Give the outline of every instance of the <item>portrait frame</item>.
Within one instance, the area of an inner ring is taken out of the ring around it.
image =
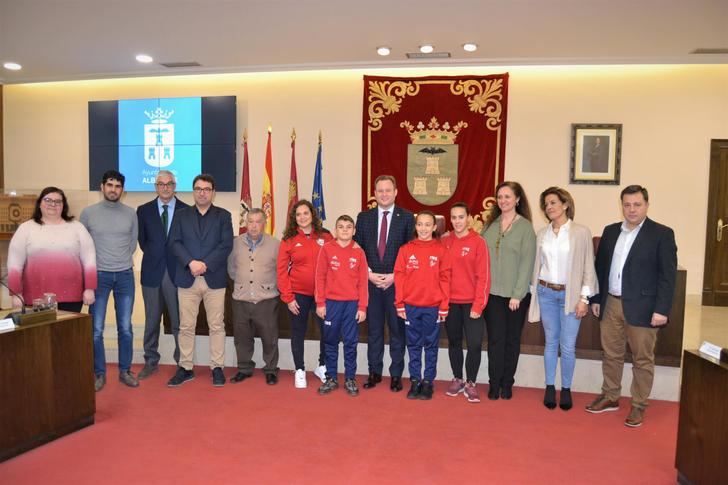
[[[622,124],[573,123],[571,127],[570,176],[570,184],[620,185],[621,161]]]

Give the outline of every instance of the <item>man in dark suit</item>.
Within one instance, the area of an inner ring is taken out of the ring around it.
[[[209,330],[210,354],[213,386],[219,387],[224,385],[224,347],[225,343],[224,308],[227,279],[227,259],[232,249],[233,235],[231,214],[227,210],[211,205],[215,195],[215,180],[210,174],[200,174],[193,181],[193,194],[195,205],[179,211],[172,224],[168,244],[176,263],[174,282],[178,288],[180,324],[179,335],[180,358],[177,372],[168,382],[168,387],[176,387],[194,378],[193,366],[195,331],[200,302],[204,302]]]
[[[677,264],[677,250],[673,230],[646,217],[649,204],[648,191],[639,185],[625,187],[621,194],[624,222],[610,225],[604,229],[596,256],[596,269],[600,292],[591,298],[592,311],[601,321],[600,329],[603,352],[603,378],[602,393],[585,409],[589,412],[598,413],[618,410],[626,342],[630,345],[633,362],[633,378],[631,388],[631,410],[624,424],[630,427],[641,427],[654,376],[654,352],[658,329],[667,324],[674,294]]]
[[[176,211],[189,206],[175,196],[176,182],[174,174],[166,170],[160,170],[156,176],[155,189],[158,197],[138,207],[137,212],[139,230],[138,235],[139,246],[144,253],[141,266],[141,285],[145,309],[144,352],[145,365],[138,375],[138,379],[144,379],[157,372],[160,356],[158,350],[161,318],[165,306],[168,312],[175,348],[173,356],[176,363],[179,363],[179,346],[178,342],[179,324],[177,289],[173,282],[175,273],[175,261],[171,251],[167,251],[167,237]]]
[[[389,370],[391,378],[390,388],[394,393],[403,389],[401,379],[404,368],[405,338],[404,321],[397,316],[394,304],[394,264],[400,247],[412,238],[414,231],[414,218],[412,213],[394,205],[397,193],[396,180],[391,175],[381,175],[375,181],[375,189],[374,194],[378,207],[359,213],[356,223],[355,241],[364,249],[369,267],[369,303],[367,311],[368,331],[368,360],[369,376],[363,387],[367,389],[375,387],[382,380],[384,347],[384,325],[386,320],[388,325],[391,363]]]

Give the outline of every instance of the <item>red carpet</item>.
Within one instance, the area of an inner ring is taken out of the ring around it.
[[[405,393],[392,394],[388,388],[388,379],[374,390],[362,390],[357,398],[348,397],[342,387],[329,396],[317,395],[318,381],[309,373],[309,388],[302,390],[294,389],[291,371],[282,371],[277,386],[267,386],[261,373],[242,383],[213,389],[208,368],[196,367],[197,379],[173,390],[164,385],[174,369],[166,366],[137,389],[126,388],[115,379],[116,367],[109,368],[109,383],[97,397],[96,424],[0,464],[0,483],[5,485],[34,483],[74,484],[287,483],[590,483],[676,483],[674,460],[678,404],[653,400],[643,427],[631,430],[622,424],[630,408],[628,399],[622,398],[620,411],[591,416],[582,409],[595,396],[575,393],[575,408],[568,412],[547,410],[541,403],[542,390],[515,388],[513,401],[487,401],[487,386],[480,386],[483,402],[471,405],[462,397],[445,397],[446,382],[437,382],[435,398],[430,402],[405,400]]]

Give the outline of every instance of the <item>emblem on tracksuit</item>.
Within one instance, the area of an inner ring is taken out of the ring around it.
[[[429,266],[431,267],[435,266],[438,262],[438,257],[436,256],[429,256]]]

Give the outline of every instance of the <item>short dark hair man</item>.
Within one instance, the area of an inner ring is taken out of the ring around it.
[[[391,378],[390,388],[394,393],[403,389],[401,378],[404,368],[405,338],[404,321],[398,317],[394,305],[394,265],[399,249],[412,238],[414,231],[414,218],[412,213],[394,204],[397,194],[396,181],[391,175],[380,175],[375,181],[375,189],[374,194],[378,207],[359,213],[356,223],[355,241],[364,249],[369,268],[369,301],[367,309],[368,333],[368,358],[369,376],[363,387],[367,389],[375,387],[381,381],[383,368],[384,340],[384,325],[386,320],[388,325],[391,362],[389,370]]]
[[[86,228],[93,239],[96,251],[98,282],[95,301],[89,308],[93,323],[95,390],[100,391],[106,383],[106,365],[103,333],[109,295],[113,290],[118,334],[119,381],[130,387],[138,387],[138,379],[130,372],[133,350],[133,334],[131,320],[135,291],[132,257],[137,245],[138,222],[134,209],[120,202],[124,189],[125,177],[117,171],[109,170],[103,174],[100,189],[105,199],[85,208],[80,215],[80,221]]]
[[[157,372],[161,355],[158,350],[162,312],[166,308],[169,316],[175,347],[173,358],[177,364],[179,360],[179,346],[178,342],[179,324],[179,316],[177,294],[177,288],[174,284],[176,261],[167,247],[169,231],[176,212],[189,206],[175,196],[176,180],[173,172],[161,170],[157,173],[155,185],[157,198],[138,207],[137,212],[139,230],[138,239],[143,255],[141,266],[141,286],[145,309],[144,352],[145,365],[138,375],[138,379],[143,379]]]
[[[234,284],[232,297],[233,327],[238,366],[238,372],[229,381],[236,383],[252,376],[255,366],[252,358],[254,351],[254,338],[256,334],[261,338],[264,364],[263,370],[267,384],[273,385],[277,383],[279,351],[278,346],[278,327],[279,293],[277,286],[277,261],[280,241],[264,232],[267,217],[262,209],[254,208],[249,211],[246,216],[247,233],[234,238],[233,249],[228,258],[228,273]]]
[[[605,227],[599,245],[595,263],[600,293],[591,298],[592,311],[601,321],[600,329],[603,352],[603,378],[602,393],[585,409],[590,413],[618,410],[625,353],[625,342],[629,344],[633,359],[633,377],[631,389],[631,411],[625,421],[625,425],[636,428],[642,424],[654,376],[654,351],[658,329],[667,324],[674,294],[677,264],[677,250],[673,230],[646,217],[650,199],[647,190],[640,185],[630,185],[622,191],[621,198],[624,221]]]
[[[180,357],[177,372],[168,382],[168,387],[176,387],[193,378],[195,331],[200,302],[204,302],[209,330],[210,354],[213,386],[224,386],[225,380],[223,371],[225,338],[224,315],[224,304],[227,279],[227,258],[232,248],[233,236],[231,213],[212,204],[215,194],[215,180],[210,174],[200,174],[193,179],[193,194],[195,205],[180,210],[172,225],[168,243],[176,261],[174,282],[178,288],[180,322],[179,337]]]

